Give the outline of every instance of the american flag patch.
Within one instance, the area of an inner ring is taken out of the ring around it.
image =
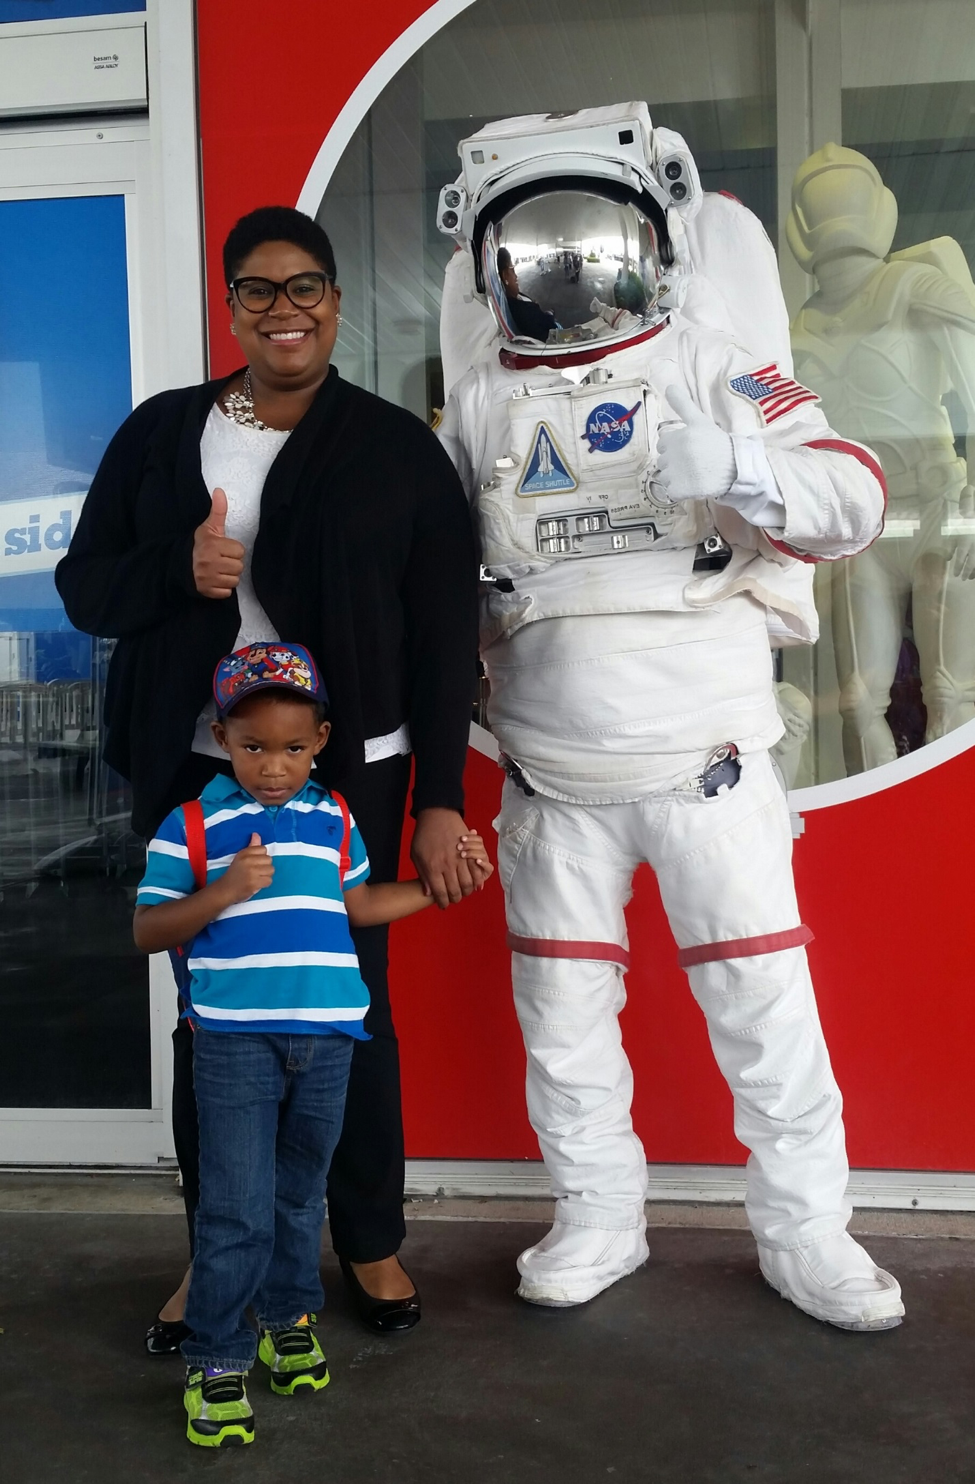
[[[776,363],[770,363],[753,371],[729,380],[729,386],[736,393],[754,402],[760,410],[766,426],[807,402],[817,402],[821,399],[817,394],[796,381],[781,374]]]

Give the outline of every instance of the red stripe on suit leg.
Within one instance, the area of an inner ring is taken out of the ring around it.
[[[630,956],[627,950],[614,943],[580,940],[555,940],[523,937],[507,932],[507,945],[512,951],[530,956],[601,961],[616,963],[628,970],[630,964]]]
[[[767,954],[803,946],[813,940],[814,934],[805,924],[782,932],[732,940],[727,940],[694,946],[680,950],[678,957],[679,966],[686,969],[704,963]]]

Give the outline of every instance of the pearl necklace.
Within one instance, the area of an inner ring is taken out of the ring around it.
[[[228,393],[224,400],[224,407],[227,417],[243,426],[262,431],[273,431],[267,425],[255,416],[250,368],[244,372],[243,391]]]

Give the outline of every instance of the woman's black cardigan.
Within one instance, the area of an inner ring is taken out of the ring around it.
[[[477,562],[467,502],[451,463],[431,431],[414,416],[340,379],[333,367],[310,408],[277,455],[264,485],[252,570],[255,592],[280,638],[306,644],[318,661],[329,693],[334,731],[316,772],[327,784],[351,777],[363,766],[363,739],[388,734],[408,722],[415,756],[413,812],[435,805],[463,811],[462,779],[475,681]],[[196,719],[210,697],[214,665],[233,647],[239,627],[238,599],[210,600],[197,594],[192,573],[193,532],[208,516],[211,501],[201,473],[200,435],[225,379],[156,395],[138,407],[117,431],[95,476],[69,549],[55,573],[69,621],[82,631],[117,640],[106,686],[104,759],[133,784],[135,830],[153,822],[192,746]]]

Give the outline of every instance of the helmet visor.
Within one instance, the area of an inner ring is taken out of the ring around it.
[[[614,202],[576,191],[541,194],[514,207],[502,220],[487,227],[482,244],[482,268],[488,300],[504,336],[511,341],[529,341],[557,349],[605,338],[622,338],[650,317],[659,292],[660,260],[656,230],[635,205]]]

